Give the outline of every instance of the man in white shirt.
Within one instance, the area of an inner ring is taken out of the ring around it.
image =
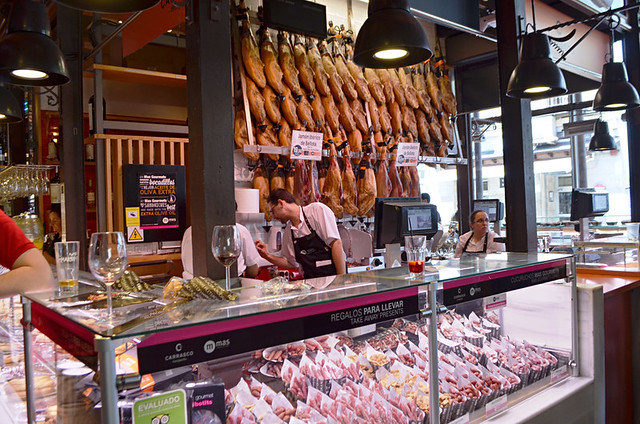
[[[271,192],[267,201],[275,219],[287,224],[283,234],[281,257],[269,253],[265,244],[259,240],[255,243],[260,256],[277,266],[285,268],[301,268],[305,278],[312,278],[346,273],[346,263],[342,245],[334,215],[330,208],[319,202],[312,203],[304,207],[300,207],[291,193],[283,189],[276,189]]]
[[[259,273],[258,264],[259,256],[250,233],[244,225],[240,224],[236,224],[240,236],[242,247],[240,254],[237,260],[238,275],[243,275],[248,278],[253,278]],[[193,260],[192,237],[192,227],[188,227],[184,234],[181,245],[181,251],[183,266],[183,278],[190,279],[194,278],[193,271]]]

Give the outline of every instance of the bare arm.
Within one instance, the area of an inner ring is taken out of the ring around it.
[[[34,247],[20,255],[13,265],[12,270],[5,274],[0,276],[0,297],[6,297],[31,292],[49,290],[53,288],[53,276],[49,265],[39,250]]]
[[[255,243],[256,248],[258,251],[259,255],[276,266],[284,268],[296,268],[296,264],[291,264],[286,258],[274,255],[268,252],[266,244],[259,240],[256,240]]]
[[[245,268],[244,275],[247,278],[252,278],[258,275],[259,269],[257,264],[253,264],[255,265],[248,266]]]
[[[339,240],[334,240],[331,244],[331,248],[332,258],[336,268],[337,275],[346,274],[346,266],[345,257],[341,240],[337,239]]]

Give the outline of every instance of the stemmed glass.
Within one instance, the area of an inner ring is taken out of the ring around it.
[[[242,242],[236,225],[222,225],[214,227],[214,233],[212,241],[212,248],[215,258],[225,267],[226,283],[226,289],[230,290],[230,267],[238,259],[242,246]]]
[[[107,288],[107,317],[108,321],[112,321],[112,304],[111,287],[115,282],[124,272],[128,262],[125,241],[123,233],[119,232],[97,232],[92,234],[89,249],[88,265],[90,270],[95,277],[103,282]]]

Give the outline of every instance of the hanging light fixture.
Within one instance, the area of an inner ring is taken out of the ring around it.
[[[603,119],[598,119],[594,126],[594,134],[590,142],[589,147],[589,151],[596,151],[617,150],[617,147],[614,138],[609,134],[608,123],[602,120]]]
[[[375,68],[387,68],[408,66],[425,61],[432,56],[432,51],[426,35],[422,27],[415,17],[410,12],[409,0],[370,0],[368,8],[368,17],[359,31],[356,39],[354,51],[354,62],[362,67]]]
[[[12,123],[19,122],[23,120],[22,112],[18,101],[12,93],[4,86],[0,85],[0,123]]]
[[[617,25],[611,18],[610,23],[611,34],[610,39],[610,62],[603,64],[602,79],[601,85],[597,92],[593,102],[593,109],[597,111],[610,111],[628,109],[634,108],[640,106],[640,99],[636,88],[629,82],[626,68],[624,63],[620,62],[613,62],[613,52],[614,30]]]
[[[134,12],[147,9],[157,4],[160,0],[55,0],[59,3],[72,8],[90,11],[108,13],[125,13]]]
[[[548,35],[534,32],[523,35],[520,52],[520,62],[513,71],[510,77],[507,89],[507,96],[518,98],[543,98],[561,95],[567,92],[566,82],[560,69],[552,60]]]
[[[6,82],[17,85],[49,86],[66,84],[69,78],[62,53],[56,44],[50,37],[50,27],[49,18],[46,6],[39,1],[27,0],[18,0],[13,5],[8,22],[7,34],[0,41],[0,80]]]

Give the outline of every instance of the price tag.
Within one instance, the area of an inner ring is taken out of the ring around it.
[[[556,369],[551,372],[550,376],[551,382],[552,384],[568,376],[568,369],[565,365],[561,367]]]
[[[398,167],[403,166],[417,166],[418,161],[420,144],[418,143],[399,143],[398,146],[396,160],[396,164]]]
[[[467,413],[462,416],[449,423],[452,424],[469,424],[470,420],[470,418],[469,413]]]
[[[490,402],[487,402],[485,410],[487,417],[494,415],[502,411],[507,407],[508,403],[507,394],[497,398]]]
[[[484,302],[485,310],[493,310],[503,308],[507,305],[506,293],[502,293],[500,294],[494,295],[484,298]]]
[[[320,161],[322,156],[323,133],[301,131],[293,130],[292,135],[292,142],[290,156],[291,159],[313,160]]]

